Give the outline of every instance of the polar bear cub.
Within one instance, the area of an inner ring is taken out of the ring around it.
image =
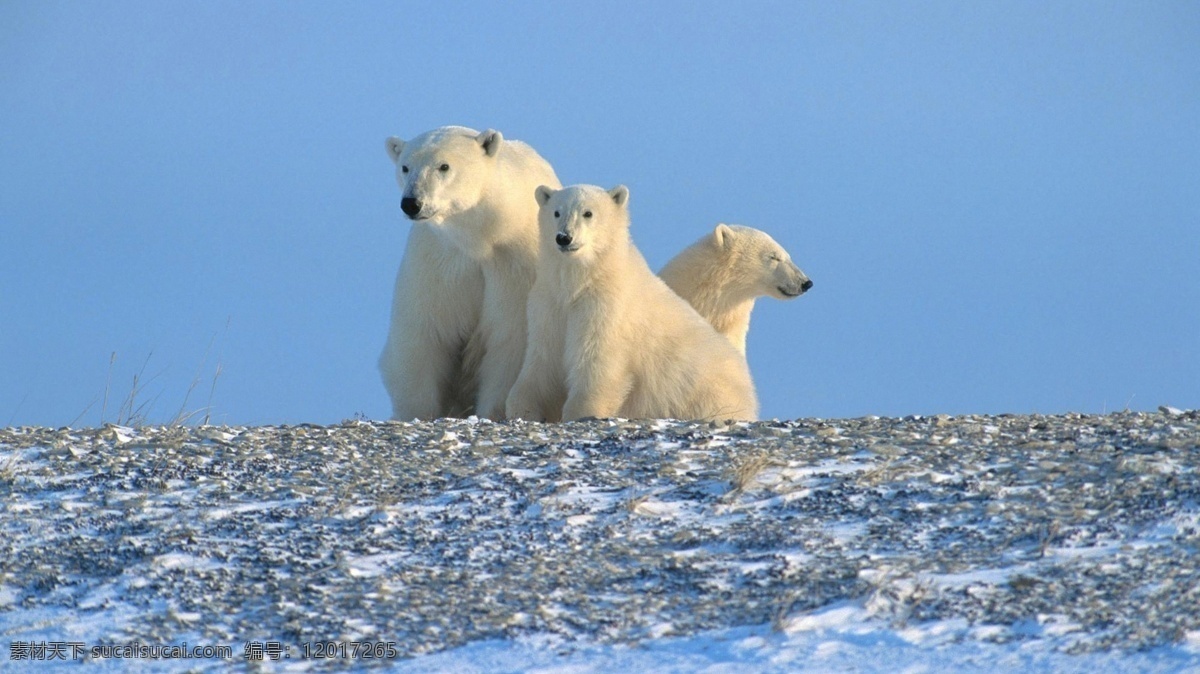
[[[780,299],[790,299],[803,295],[814,284],[776,241],[766,233],[753,228],[718,224],[712,233],[705,236],[681,252],[660,271],[659,277],[734,345],[744,356],[752,309],[757,297],[770,296]]]
[[[609,191],[585,184],[558,190],[543,185],[535,191],[541,237],[541,253],[536,281],[528,299],[529,341],[520,375],[506,403],[509,417],[551,421],[598,417],[706,419],[756,419],[757,399],[745,359],[692,308],[652,272],[629,236],[628,189],[621,185]]]
[[[552,167],[527,144],[505,139],[499,131],[450,126],[435,129],[408,142],[392,137],[386,142],[402,192],[401,209],[414,223],[397,279],[390,332],[380,364],[396,418],[429,418],[471,411],[493,419],[503,418],[505,401],[519,370],[525,347],[527,297],[534,278],[538,246],[536,202],[529,197],[539,185],[559,185]]]

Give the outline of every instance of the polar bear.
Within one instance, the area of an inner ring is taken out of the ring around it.
[[[629,236],[628,190],[622,185],[608,191],[596,186],[578,185],[559,190],[544,185],[536,189],[542,245],[536,282],[528,298],[529,338],[521,373],[506,403],[509,417],[551,421],[598,417],[709,419],[756,419],[757,399],[745,359],[693,309],[652,272]]]
[[[394,418],[431,418],[473,411],[481,416],[502,419],[506,397],[517,375],[525,348],[526,300],[534,276],[537,252],[537,202],[530,196],[539,184],[559,184],[552,167],[527,144],[503,138],[501,132],[446,125],[406,142],[394,137],[387,139],[387,149],[396,167],[396,178],[402,192],[401,209],[414,223],[396,283],[389,336],[379,364],[392,401]]]
[[[727,337],[744,356],[752,309],[757,297],[770,296],[780,299],[790,299],[800,296],[813,287],[813,283],[776,241],[765,232],[748,227],[718,224],[712,233],[703,237],[674,257],[658,274],[668,286],[689,303],[720,333]]]

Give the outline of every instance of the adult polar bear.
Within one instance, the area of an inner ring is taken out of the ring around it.
[[[527,144],[505,139],[499,131],[447,126],[427,132],[407,142],[395,137],[387,139],[387,150],[396,166],[396,179],[402,191],[401,209],[413,222],[396,281],[389,335],[379,363],[396,419],[429,419],[474,411],[481,416],[502,419],[506,397],[519,372],[526,341],[526,300],[534,278],[537,255],[537,202],[531,197],[538,185],[560,185],[552,167]]]
[[[703,237],[674,257],[658,274],[668,286],[689,303],[744,355],[752,310],[758,297],[771,296],[780,299],[790,299],[803,295],[814,284],[776,241],[763,231],[743,226],[718,224],[712,233]]]
[[[629,236],[628,190],[621,186],[609,191],[583,184],[558,190],[543,186],[536,189],[542,245],[536,282],[529,296],[529,339],[521,374],[507,401],[508,416],[551,421],[596,417],[708,419],[755,419],[758,403],[745,359],[692,308],[652,272]]]

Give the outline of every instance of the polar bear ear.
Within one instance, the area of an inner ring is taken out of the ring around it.
[[[483,148],[488,156],[495,156],[499,150],[503,140],[503,135],[498,131],[493,129],[489,129],[477,135],[476,139]]]
[[[554,194],[555,190],[545,185],[541,185],[535,189],[535,197],[539,206],[544,206]]]
[[[717,225],[713,232],[712,238],[713,242],[717,248],[724,248],[728,246],[734,236],[733,230],[724,223]]]
[[[629,198],[629,191],[627,187],[623,185],[619,185],[608,191],[608,193],[617,205],[624,208],[627,207]]]
[[[393,136],[386,139],[386,148],[389,155],[394,163],[398,161],[400,155],[403,151],[406,144],[402,139]]]

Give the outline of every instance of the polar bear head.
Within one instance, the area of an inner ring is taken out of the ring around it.
[[[494,130],[479,132],[465,127],[447,126],[423,134],[408,142],[396,137],[387,138],[386,149],[396,166],[396,178],[402,192],[401,208],[410,219],[438,225],[478,204],[491,177],[503,140],[501,133]]]
[[[596,259],[616,243],[627,242],[630,223],[628,208],[629,192],[623,184],[610,190],[590,185],[574,185],[558,190],[542,185],[535,190],[535,197],[539,205],[539,224],[543,250],[552,250],[584,263]]]
[[[748,227],[719,224],[714,230],[709,241],[720,261],[715,267],[729,271],[730,275],[726,280],[730,285],[730,290],[739,291],[747,297],[755,297],[769,295],[779,299],[790,299],[800,296],[812,287],[813,283],[799,267],[793,263],[789,254],[770,236],[763,231]]]

